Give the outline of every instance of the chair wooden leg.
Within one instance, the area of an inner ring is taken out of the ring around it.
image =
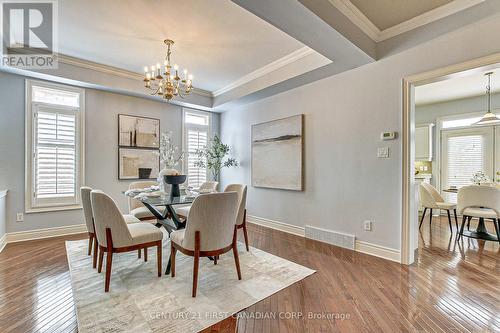
[[[141,259],[141,249],[138,249],[138,259]]]
[[[243,227],[244,240],[245,239],[246,250],[249,251],[249,243],[247,230],[246,221],[246,208],[244,212]]]
[[[192,297],[196,297],[197,288],[198,276],[199,265],[200,249],[200,232],[196,230],[195,235],[195,244],[194,259],[193,276]]]
[[[238,252],[236,244],[234,244],[233,247],[233,253],[236,267],[238,278],[238,280],[241,280],[241,273],[239,259]]]
[[[106,242],[107,247],[106,262],[105,283],[105,292],[109,292],[110,280],[111,276],[112,264],[113,251],[112,240],[111,229],[107,228],[106,229]]]
[[[171,268],[171,276],[172,278],[175,277],[175,265],[176,251],[177,251],[175,247],[172,244],[171,246],[171,252],[170,256]]]
[[[88,255],[90,256],[92,252],[92,248],[94,236],[94,234],[89,233],[89,238],[88,251]]]
[[[105,282],[105,292],[108,292],[109,290],[111,274],[112,264],[113,251],[108,251],[106,257],[106,263]]]
[[[101,248],[99,251],[99,258],[98,269],[98,273],[101,273],[102,269],[103,260],[104,252]]]
[[[237,227],[235,226],[233,237],[233,243],[232,241],[233,247],[232,246],[233,252],[233,254],[237,271],[238,279],[241,280],[241,272],[240,268],[238,252],[237,245]]]
[[[157,259],[158,273],[158,277],[161,277],[162,265],[162,243],[160,240],[157,245]]]
[[[94,237],[94,241],[93,264],[93,268],[95,269],[97,265],[98,248],[98,244],[97,237]]]
[[[433,210],[431,207],[430,212],[429,226],[431,229],[432,224]]]
[[[458,230],[458,224],[457,213],[456,209],[452,210],[454,211],[454,215],[456,226],[457,232]]]
[[[419,230],[421,227],[423,222],[427,209],[425,206],[423,213],[422,214],[421,220],[419,226]]]
[[[472,219],[472,216],[470,216],[469,218],[468,216],[467,229],[469,232],[470,230],[470,223]]]
[[[146,248],[144,248],[144,262],[147,262],[148,258],[148,249]]]
[[[214,260],[212,261],[214,261],[214,265],[217,265],[218,256],[216,256],[218,255],[214,256]]]
[[[451,211],[447,210],[448,219],[450,231],[451,233],[453,232],[452,229],[452,225],[450,212]]]

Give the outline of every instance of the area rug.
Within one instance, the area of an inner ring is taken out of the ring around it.
[[[238,281],[233,257],[231,252],[221,256],[216,266],[206,258],[200,258],[200,265],[197,298],[191,298],[193,259],[178,252],[176,260],[176,277],[164,276],[157,278],[156,257],[156,249],[150,248],[147,262],[137,258],[137,251],[113,255],[113,263],[110,292],[104,293],[104,279],[105,261],[101,275],[92,267],[91,256],[87,255],[87,240],[65,242],[77,315],[79,333],[96,332],[198,332],[258,302],[314,273],[316,271],[252,247],[248,253],[242,244],[238,244],[242,279]],[[168,239],[164,241],[163,268],[168,262],[170,245]]]

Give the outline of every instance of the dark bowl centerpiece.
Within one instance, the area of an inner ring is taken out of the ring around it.
[[[179,185],[184,183],[186,180],[187,176],[185,175],[164,175],[164,182],[171,185],[171,189],[170,194],[171,197],[180,197],[180,192]]]

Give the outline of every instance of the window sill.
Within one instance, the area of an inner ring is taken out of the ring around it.
[[[51,212],[61,211],[74,210],[78,210],[84,208],[80,205],[70,205],[66,206],[60,206],[44,207],[40,207],[28,208],[24,211],[27,213],[32,213]]]

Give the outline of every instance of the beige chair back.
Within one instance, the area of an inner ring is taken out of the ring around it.
[[[128,246],[132,243],[132,237],[122,214],[113,199],[101,191],[97,191],[93,190],[91,193],[91,201],[93,210],[94,222],[97,239],[99,244],[106,247],[107,246],[106,237],[106,227],[111,230],[113,245],[114,248]]]
[[[457,201],[458,207],[458,213],[461,215],[466,208],[487,208],[493,210],[497,214],[497,218],[500,218],[500,189],[494,186],[485,186],[472,185],[466,186],[460,188],[458,192],[458,197]]]
[[[247,186],[242,184],[228,184],[225,189],[224,192],[236,192],[238,195],[238,212],[236,221],[236,225],[241,225],[244,221],[244,214],[246,207]]]
[[[128,190],[135,189],[140,189],[147,188],[149,187],[158,185],[159,184],[155,181],[136,181],[138,182],[134,182],[130,183]],[[133,211],[132,210],[143,206],[142,202],[138,200],[131,197],[128,197],[128,199],[129,211]]]
[[[217,190],[218,182],[216,181],[207,181],[203,183],[202,183],[199,188],[199,191],[205,191],[214,192]]]
[[[232,244],[236,218],[238,210],[238,194],[235,192],[223,192],[221,193],[203,194],[198,196],[194,201],[188,215],[188,220],[183,241],[181,245],[183,248],[194,251],[195,241],[195,232],[200,231],[200,251],[208,251],[222,249]]]
[[[444,202],[444,200],[437,190],[436,191],[435,187],[428,183],[421,183],[419,186],[419,191],[420,203],[423,207],[432,208],[438,208],[437,203],[438,202]]]
[[[80,191],[83,209],[86,226],[87,229],[89,233],[95,233],[94,228],[93,215],[90,194],[92,190],[92,188],[84,186],[80,188]]]

